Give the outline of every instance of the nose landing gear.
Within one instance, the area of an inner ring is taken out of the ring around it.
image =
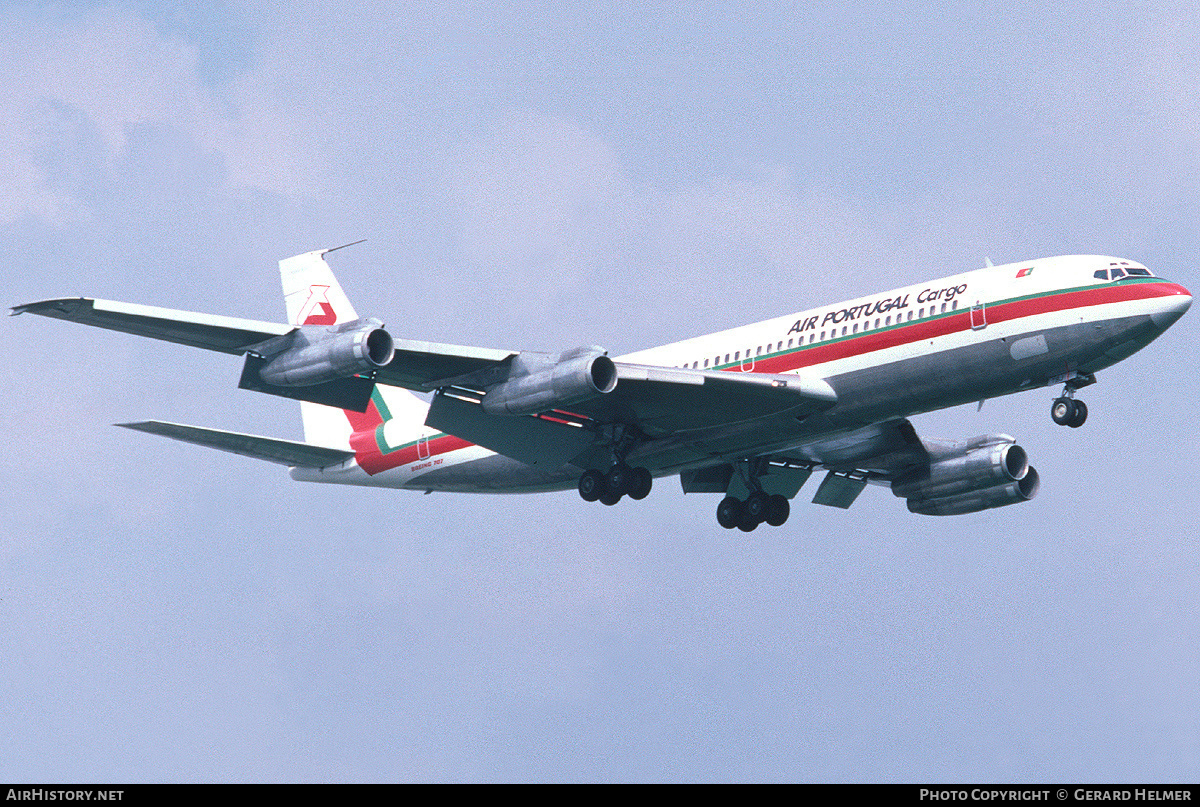
[[[1082,387],[1092,384],[1096,381],[1094,374],[1073,371],[1063,376],[1053,379],[1051,383],[1062,380],[1064,384],[1062,392],[1058,398],[1054,399],[1051,408],[1051,418],[1056,424],[1076,428],[1082,426],[1088,417],[1088,409],[1084,401],[1074,399],[1075,392]]]
[[[1070,397],[1061,397],[1054,400],[1051,409],[1052,420],[1057,424],[1077,428],[1083,425],[1087,418],[1088,412],[1087,406],[1083,401],[1074,399]]]

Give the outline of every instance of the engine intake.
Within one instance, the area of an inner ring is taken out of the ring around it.
[[[286,338],[291,340],[287,347],[270,358],[260,371],[261,379],[270,384],[281,386],[309,386],[378,369],[390,363],[394,355],[394,341],[378,319],[353,321],[330,327],[303,326]]]
[[[617,384],[617,367],[600,347],[583,347],[556,356],[522,353],[515,359],[508,378],[486,389],[482,402],[483,411],[495,415],[528,415],[565,407],[612,392]]]

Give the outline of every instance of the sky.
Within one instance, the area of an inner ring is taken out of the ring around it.
[[[30,316],[3,321],[0,382],[9,451],[0,478],[0,781],[1196,781],[1200,776],[1200,556],[1194,536],[1197,316],[1193,314],[1080,394],[1091,410],[1082,430],[1051,424],[1052,388],[912,418],[922,435],[958,439],[998,432],[1017,436],[1043,479],[1032,503],[949,519],[914,516],[886,488],[869,487],[849,511],[796,502],[786,527],[745,534],[715,525],[716,495],[683,495],[676,479],[659,478],[649,499],[608,508],[583,503],[575,492],[521,496],[435,494],[295,484],[280,467],[120,429],[110,424],[153,418],[300,440],[295,403],[236,389],[241,363],[231,357]],[[857,3],[853,4],[365,3],[7,3],[1,6],[0,228],[8,306],[58,296],[87,296],[282,322],[278,259],[366,238],[329,258],[356,307],[401,337],[547,352],[596,343],[618,354],[982,266],[1072,252],[1121,255],[1195,290],[1200,237],[1200,15],[1192,3]]]

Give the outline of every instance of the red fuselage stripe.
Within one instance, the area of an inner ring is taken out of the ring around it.
[[[860,355],[880,350],[919,342],[971,329],[971,312],[968,307],[958,312],[850,337],[834,342],[814,344],[788,354],[756,360],[754,367],[755,372],[778,373]],[[1088,288],[986,305],[982,316],[988,325],[1054,312],[1097,305],[1188,293],[1179,286],[1165,283],[1139,284]],[[736,372],[737,366],[726,369]]]

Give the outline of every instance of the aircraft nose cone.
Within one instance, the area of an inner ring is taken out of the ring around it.
[[[1162,307],[1151,315],[1153,321],[1159,328],[1164,330],[1173,324],[1189,309],[1192,302],[1192,295],[1185,287],[1173,283],[1164,285],[1162,301]]]

